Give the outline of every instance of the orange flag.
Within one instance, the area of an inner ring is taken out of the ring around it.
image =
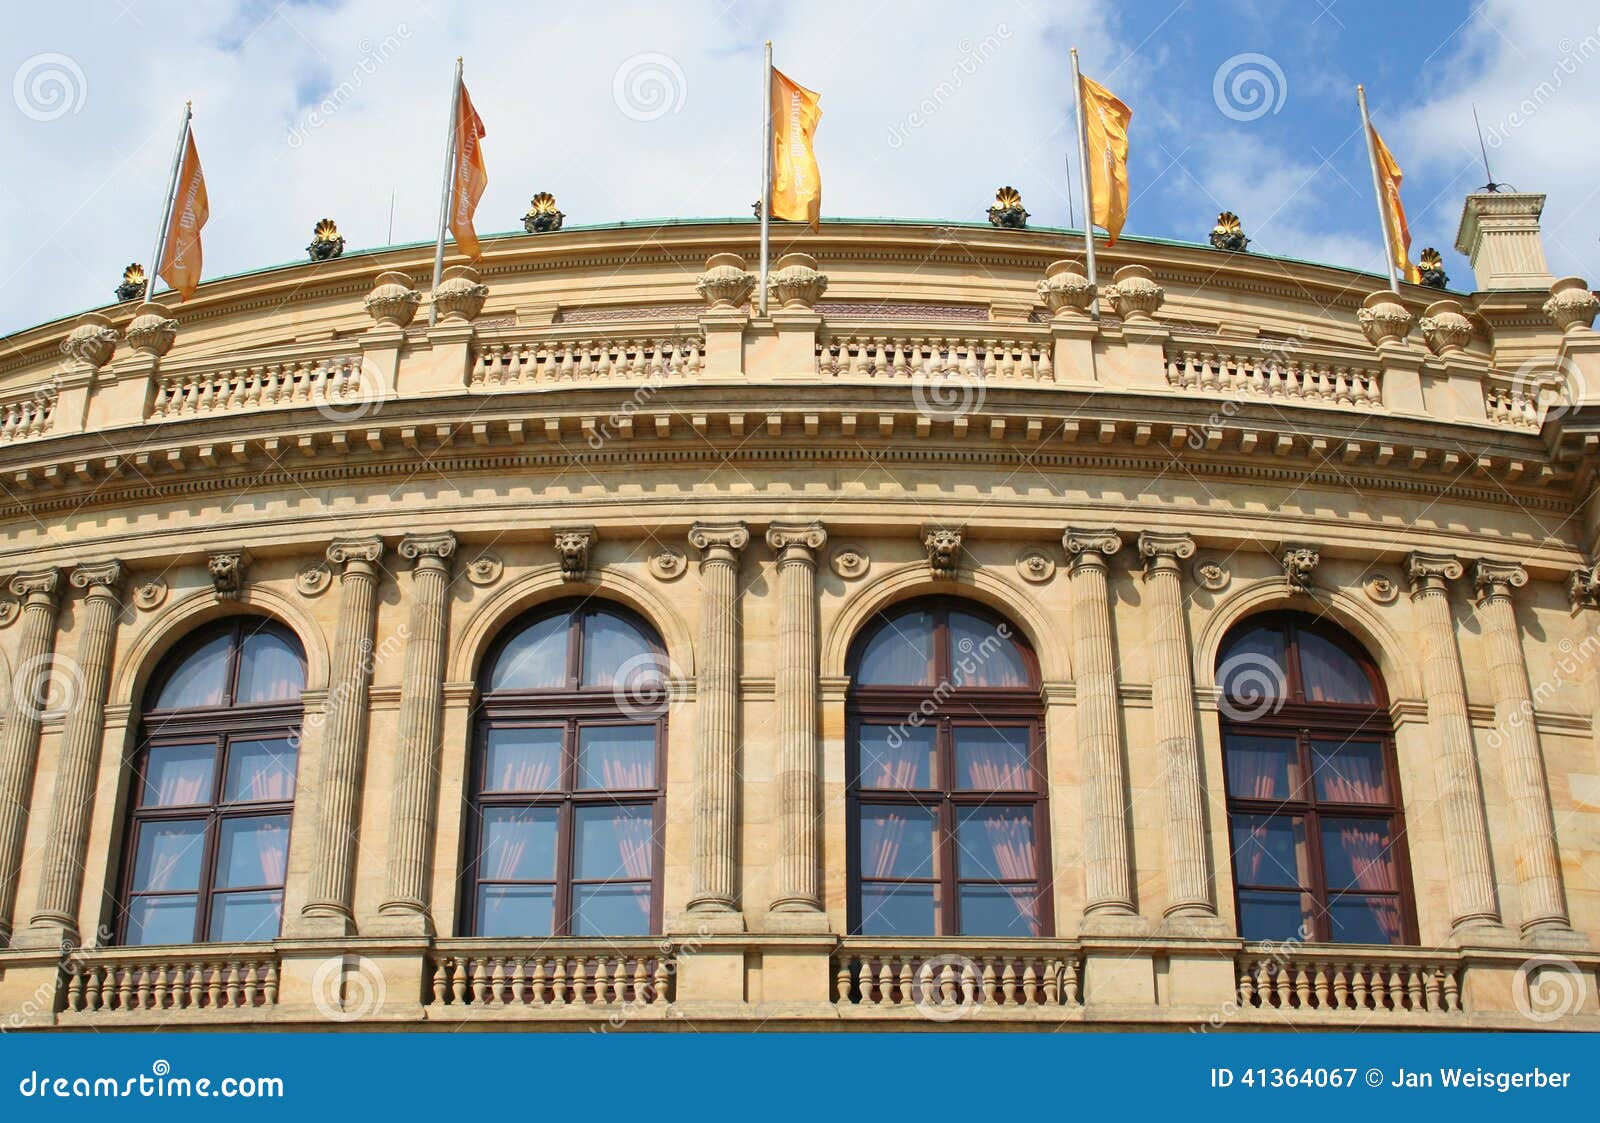
[[[481,247],[472,224],[473,215],[488,182],[481,144],[486,131],[480,116],[476,112],[464,83],[461,83],[455,134],[455,158],[449,226],[458,248],[474,260],[481,258]]]
[[[185,152],[180,165],[172,207],[168,220],[166,242],[156,274],[184,299],[189,298],[199,285],[202,267],[202,250],[200,233],[209,216],[208,196],[192,130],[187,133]]]
[[[813,146],[814,133],[821,116],[820,95],[799,85],[774,68],[771,73],[773,160],[770,213],[775,218],[792,221],[807,221],[815,233],[819,226],[821,189],[820,174]]]
[[[1400,189],[1403,177],[1402,171],[1374,127],[1368,125],[1376,159],[1379,183],[1386,222],[1385,226],[1390,258],[1398,275],[1411,283],[1417,283],[1421,280],[1418,271],[1408,258],[1412,239],[1401,200]]]
[[[1090,221],[1108,232],[1108,247],[1116,243],[1125,222],[1129,201],[1129,190],[1127,170],[1128,130],[1132,111],[1107,89],[1086,77],[1081,77],[1081,103],[1085,116],[1086,144],[1092,206]]]

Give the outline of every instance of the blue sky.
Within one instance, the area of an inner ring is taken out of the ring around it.
[[[190,4],[111,0],[34,6],[9,15],[0,74],[12,76],[10,101],[0,100],[0,135],[9,165],[0,180],[0,333],[107,302],[124,263],[148,257],[178,114],[188,96],[213,208],[204,239],[207,277],[298,259],[318,217],[333,215],[354,249],[384,244],[393,192],[395,242],[431,238],[452,62],[464,54],[469,87],[486,122],[490,185],[480,209],[479,231],[513,230],[534,191],[554,191],[571,224],[660,217],[745,215],[758,191],[759,63],[762,39],[773,38],[779,66],[824,96],[818,139],[826,214],[979,221],[999,184],[1017,185],[1038,226],[1068,224],[1066,154],[1072,143],[1068,46],[1078,44],[1085,69],[1133,107],[1130,233],[1202,241],[1220,207],[1240,213],[1255,250],[1381,271],[1370,179],[1358,126],[1353,85],[1366,83],[1375,119],[1406,171],[1405,196],[1417,245],[1441,248],[1456,287],[1470,287],[1470,270],[1452,247],[1463,195],[1484,181],[1469,107],[1475,101],[1491,136],[1495,178],[1548,196],[1545,237],[1554,273],[1600,274],[1600,211],[1593,139],[1600,128],[1600,8],[1585,2],[1367,3],[1350,0],[1258,0],[1252,3],[819,2],[542,5],[358,0],[312,3]]]

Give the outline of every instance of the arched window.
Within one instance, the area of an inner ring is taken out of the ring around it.
[[[1382,679],[1366,654],[1344,633],[1303,613],[1280,613],[1249,619],[1224,638],[1217,669],[1237,911],[1241,936],[1246,939],[1394,944],[1416,941],[1392,729]]]
[[[201,629],[172,652],[158,670],[145,696],[125,858],[119,923],[121,941],[131,945],[270,940],[279,935],[302,715],[305,662],[300,642],[287,628],[261,617],[241,616]]]
[[[590,601],[547,606],[513,625],[490,653],[483,674],[484,690],[475,726],[469,865],[464,882],[464,931],[485,937],[634,936],[659,931],[666,659],[658,637],[640,618],[615,606]]]
[[[848,729],[852,932],[868,935],[936,935],[1037,936],[1051,934],[1042,708],[1036,659],[1009,623],[973,605],[947,598],[901,604],[870,621],[852,649]]]

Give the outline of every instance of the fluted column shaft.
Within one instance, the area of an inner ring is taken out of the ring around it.
[[[400,555],[414,562],[400,710],[387,861],[387,891],[380,913],[418,918],[423,927],[430,927],[429,856],[433,842],[442,720],[447,601],[451,559],[457,543],[452,533],[407,536],[399,545]]]
[[[60,756],[51,801],[51,816],[32,926],[60,926],[64,934],[77,936],[76,917],[82,886],[89,822],[105,726],[105,715],[118,612],[121,606],[118,589],[124,573],[120,562],[114,561],[76,568],[69,583],[86,591],[80,611],[81,630],[76,654],[79,676],[79,693],[65,719]]]
[[[323,749],[313,827],[315,834],[307,898],[301,912],[308,917],[352,918],[354,861],[359,821],[360,784],[364,763],[379,563],[383,550],[382,540],[375,538],[337,540],[326,550],[329,563],[341,570],[341,591],[331,663]]]
[[[819,789],[817,731],[819,695],[815,588],[816,552],[826,543],[826,531],[815,523],[802,525],[774,524],[767,532],[767,543],[778,551],[778,639],[775,696],[778,731],[778,867],[772,910],[782,912],[816,912],[822,908],[819,879]]]
[[[14,576],[9,585],[11,593],[21,600],[20,638],[16,649],[13,679],[0,734],[0,941],[10,940],[27,818],[27,808],[36,762],[42,716],[55,684],[51,656],[58,608],[57,595],[59,570],[53,568]]]
[[[1207,854],[1205,803],[1196,723],[1192,660],[1184,613],[1181,563],[1195,554],[1194,541],[1185,535],[1146,533],[1140,536],[1139,551],[1146,560],[1144,582],[1152,618],[1152,700],[1165,792],[1167,856],[1167,916],[1215,917],[1216,909]]]
[[[1547,780],[1523,650],[1516,621],[1512,592],[1528,580],[1521,566],[1479,562],[1474,578],[1479,593],[1478,611],[1488,652],[1489,674],[1504,778],[1516,823],[1516,867],[1523,911],[1522,930],[1527,933],[1545,929],[1568,929],[1570,925],[1561,879]]]
[[[693,893],[688,906],[691,911],[738,912],[736,880],[738,782],[739,634],[738,574],[740,553],[750,537],[744,523],[718,525],[696,524],[690,534],[690,542],[703,553],[700,567],[702,620],[698,675],[698,708],[700,743],[695,816],[696,844],[693,859]]]
[[[1121,539],[1109,530],[1068,530],[1063,541],[1072,559],[1070,573],[1074,667],[1076,678],[1076,721],[1077,745],[1084,778],[1084,828],[1085,916],[1135,914],[1128,851],[1126,788],[1119,727],[1115,661],[1110,614],[1106,559],[1120,549]]]
[[[1480,781],[1476,766],[1462,670],[1448,594],[1449,582],[1463,575],[1461,563],[1453,557],[1412,554],[1409,564],[1413,603],[1418,614],[1422,641],[1421,672],[1435,754],[1438,793],[1444,829],[1449,878],[1448,889],[1453,929],[1500,924]]]

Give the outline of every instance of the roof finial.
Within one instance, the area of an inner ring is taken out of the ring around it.
[[[1486,193],[1498,193],[1503,189],[1508,188],[1514,192],[1514,186],[1507,184],[1498,183],[1493,180],[1487,155],[1483,132],[1477,112],[1475,103],[1472,103],[1472,111],[1475,125],[1480,145],[1480,151],[1488,182],[1477,190]]]

